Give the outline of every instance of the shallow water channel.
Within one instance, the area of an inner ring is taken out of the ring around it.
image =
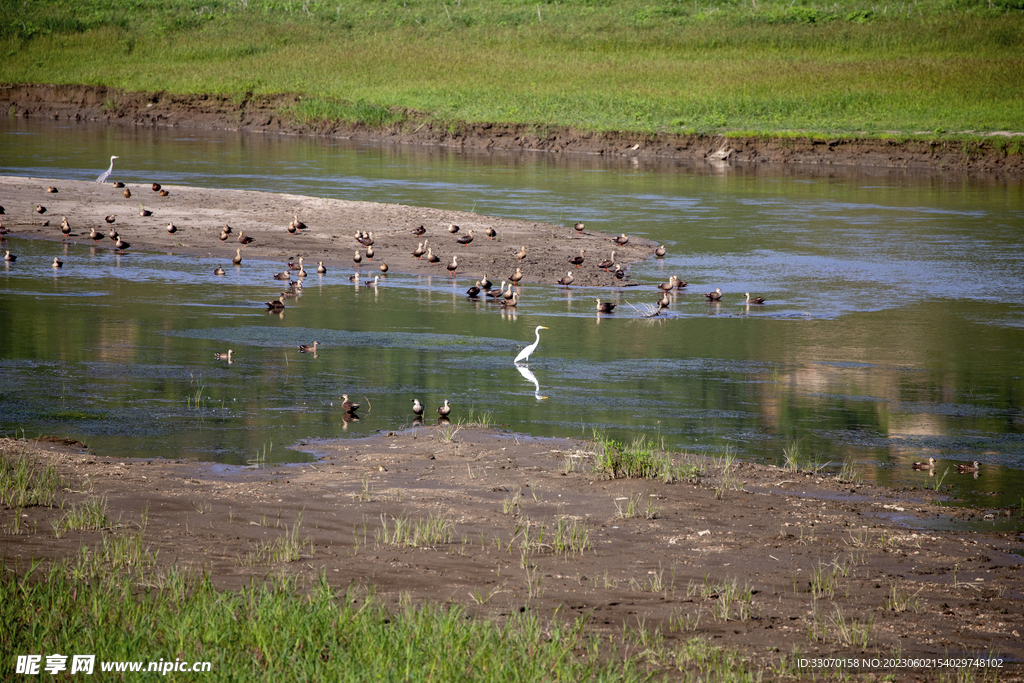
[[[530,306],[514,316],[464,298],[471,281],[393,274],[379,288],[351,286],[348,271],[308,277],[304,294],[279,317],[261,305],[281,291],[263,270],[248,268],[217,279],[211,259],[143,253],[116,254],[82,244],[65,247],[76,265],[59,270],[0,265],[0,431],[9,434],[54,433],[76,438],[112,457],[178,457],[241,464],[264,454],[271,463],[308,460],[317,439],[364,435],[411,425],[411,397],[425,401],[429,418],[445,397],[455,405],[452,420],[488,419],[532,436],[591,437],[596,429],[625,442],[643,436],[691,452],[783,463],[783,450],[797,447],[805,464],[854,464],[862,479],[890,486],[953,486],[952,492],[984,507],[1024,506],[1024,193],[1022,187],[885,171],[825,174],[813,169],[741,169],[547,155],[460,154],[450,150],[357,145],[335,140],[0,121],[0,175],[93,180],[116,153],[115,176],[120,180],[259,190],[448,208],[567,224],[581,219],[596,230],[642,236],[668,245],[668,258],[635,265],[630,275],[653,286],[622,291],[530,285]],[[642,319],[631,306],[655,300],[653,285],[675,272],[690,282],[664,318]],[[538,324],[548,326],[526,374],[511,362]],[[11,248],[27,259],[62,253],[58,243],[12,239]],[[363,404],[358,422],[342,421],[341,392]],[[933,475],[911,471],[910,462],[931,456],[940,461]],[[620,304],[614,315],[596,316],[594,296]],[[956,463],[981,462],[980,477],[956,474]],[[727,293],[721,304],[708,304],[701,294],[717,287]],[[297,343],[322,342],[318,356],[297,353]],[[744,306],[744,291],[769,299],[765,306]],[[213,357],[233,348],[231,366]]]

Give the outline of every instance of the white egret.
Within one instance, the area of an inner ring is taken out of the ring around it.
[[[110,165],[108,169],[97,178],[96,182],[101,183],[106,181],[112,172],[113,166],[113,160],[120,158],[117,156],[111,156]]]
[[[536,349],[539,343],[539,331],[542,329],[550,329],[544,326],[537,326],[535,331],[536,339],[534,343],[526,347],[518,354],[514,360],[515,363],[522,362],[528,362],[529,357]]]

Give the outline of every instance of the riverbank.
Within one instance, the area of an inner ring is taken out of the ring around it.
[[[965,667],[978,680],[1022,681],[1024,598],[1020,592],[1019,534],[924,531],[928,523],[951,514],[929,489],[894,491],[804,471],[671,453],[670,476],[648,479],[613,478],[602,465],[608,444],[569,439],[535,439],[495,429],[456,423],[387,433],[365,439],[297,444],[319,456],[315,463],[275,468],[236,468],[173,460],[112,460],[72,442],[0,441],[4,461],[27,457],[40,469],[51,466],[59,484],[54,505],[0,506],[8,570],[80,556],[80,548],[94,548],[93,561],[103,563],[103,548],[122,537],[140,535],[145,553],[142,575],[165,576],[172,565],[182,572],[205,572],[217,589],[238,589],[272,574],[315,583],[321,574],[339,591],[352,586],[373,591],[386,605],[455,604],[477,617],[496,620],[524,610],[550,620],[586,618],[588,633],[631,643],[632,658],[659,672],[707,671],[714,661],[777,678],[809,676],[793,660],[841,657],[903,662],[853,669],[869,680],[882,674],[900,680],[936,680],[942,670],[927,661],[966,657],[1000,660],[999,670]],[[60,521],[90,502],[103,508],[104,520],[96,529],[65,528]],[[713,660],[681,656],[696,649],[717,654]]]
[[[1020,153],[1022,135],[1005,133],[959,139],[898,135],[873,138],[853,135],[789,134],[784,136],[645,133],[583,131],[558,125],[540,126],[520,124],[453,124],[406,111],[400,123],[376,125],[338,120],[300,121],[293,113],[305,98],[298,95],[247,95],[240,97],[209,95],[177,95],[166,92],[129,92],[102,86],[66,85],[7,85],[0,85],[0,108],[17,117],[66,121],[100,122],[112,126],[242,130],[257,133],[322,136],[386,144],[442,146],[475,151],[491,150],[575,154],[650,161],[656,160],[744,167],[782,165],[803,167],[811,173],[856,168],[883,168],[922,172],[944,172],[984,177],[991,180],[1018,182],[1024,177],[1024,154]]]
[[[347,279],[357,268],[363,278],[374,278],[385,264],[389,272],[449,276],[448,265],[456,258],[456,274],[469,284],[485,276],[497,284],[521,271],[523,281],[554,285],[571,270],[577,285],[618,287],[633,284],[628,276],[620,279],[596,265],[616,251],[616,260],[626,271],[631,263],[653,256],[654,242],[633,236],[625,246],[614,243],[611,235],[585,228],[578,232],[572,224],[559,226],[448,210],[260,192],[159,185],[166,197],[153,190],[153,184],[130,183],[124,188],[114,188],[110,182],[61,181],[0,176],[0,204],[6,207],[0,221],[10,231],[8,238],[62,240],[61,219],[66,215],[72,229],[66,239],[80,244],[94,243],[89,236],[93,228],[105,236],[95,242],[96,248],[115,249],[115,243],[106,237],[112,227],[132,249],[220,258],[222,267],[231,271],[233,258],[240,254],[243,268],[256,261],[267,270],[267,279],[302,258],[305,271],[315,273],[318,262],[323,262],[329,278]],[[435,264],[412,254],[424,242],[439,259]],[[373,234],[373,258],[355,237],[359,231]],[[287,227],[297,216],[307,226],[291,235]],[[578,269],[569,261],[584,249],[586,262]],[[226,240],[219,239],[224,225],[233,229]],[[238,238],[243,235],[254,240],[243,247]],[[472,241],[464,245],[458,241],[471,235]],[[168,233],[167,223],[175,225],[175,233]],[[492,240],[485,231],[490,228],[496,233]],[[357,251],[362,259],[358,265],[353,261]],[[460,227],[456,234],[448,229],[453,225]],[[49,268],[50,262],[35,265]],[[422,225],[423,235],[414,231]],[[282,262],[270,268],[270,261]]]

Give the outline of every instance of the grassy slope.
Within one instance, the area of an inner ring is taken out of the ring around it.
[[[400,1],[237,0],[182,2],[88,0],[84,3],[0,1],[0,82],[108,85],[134,91],[166,90],[179,93],[305,93],[313,100],[303,114],[311,118],[373,119],[388,110],[414,110],[444,121],[515,123],[648,132],[842,133],[1024,131],[1024,1],[921,0],[912,5],[847,1],[824,5],[776,0],[753,0],[746,4],[717,0],[695,5],[667,0],[574,0],[540,3],[512,0]],[[336,103],[369,104],[357,112]]]

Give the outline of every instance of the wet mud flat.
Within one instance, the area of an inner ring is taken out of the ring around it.
[[[3,248],[12,248],[10,239],[33,238],[94,245],[98,249],[116,249],[114,240],[106,237],[112,228],[130,246],[124,253],[143,250],[217,258],[230,277],[233,257],[241,256],[241,269],[268,261],[298,264],[301,257],[305,271],[313,274],[322,261],[328,277],[344,281],[357,270],[365,279],[391,272],[457,277],[468,285],[485,276],[496,284],[517,274],[526,282],[555,285],[571,271],[575,285],[618,287],[633,284],[628,275],[628,265],[654,256],[655,243],[632,236],[624,246],[612,241],[616,236],[569,225],[555,225],[439,209],[240,190],[223,190],[163,185],[157,177],[150,183],[129,183],[123,188],[97,182],[0,177],[0,204],[6,208],[0,220],[9,232]],[[597,265],[613,252],[625,275],[621,278]],[[357,241],[355,233],[372,233],[372,244]],[[61,230],[62,217],[67,217],[71,230],[66,237]],[[307,227],[290,232],[288,225],[297,220]],[[268,284],[273,273],[282,271],[283,265],[267,269]],[[93,228],[105,236],[101,239],[89,239]],[[221,241],[223,227],[231,226],[231,233]],[[571,261],[582,253],[585,260],[579,266]],[[49,268],[52,259],[34,266]],[[425,254],[413,255],[421,244]],[[244,247],[239,238],[252,238]],[[437,261],[429,262],[427,248]]]
[[[26,569],[32,561],[70,557],[142,522],[145,546],[158,563],[207,572],[219,588],[238,588],[277,572],[313,580],[322,572],[337,589],[366,586],[387,602],[458,604],[482,619],[525,610],[556,619],[587,618],[587,627],[606,637],[619,637],[625,629],[659,631],[670,648],[696,639],[740,653],[753,667],[786,670],[796,657],[917,660],[917,665],[853,670],[903,680],[938,680],[942,669],[922,662],[971,657],[999,660],[998,680],[1024,679],[1024,599],[1020,534],[928,530],[929,523],[955,514],[928,490],[896,491],[776,467],[674,454],[682,478],[672,481],[612,477],[598,468],[598,447],[592,442],[567,439],[535,439],[497,429],[457,424],[420,426],[361,439],[296,444],[318,456],[314,463],[270,468],[242,468],[173,460],[114,460],[71,443],[0,441],[4,453],[24,449],[41,464],[52,464],[67,486],[62,495],[68,504],[105,495],[111,526],[101,531],[69,531],[56,539],[51,521],[64,513],[56,507],[0,508],[7,566]],[[259,547],[296,532],[302,544],[300,559],[276,563],[259,554]],[[974,668],[979,681],[997,672]]]

